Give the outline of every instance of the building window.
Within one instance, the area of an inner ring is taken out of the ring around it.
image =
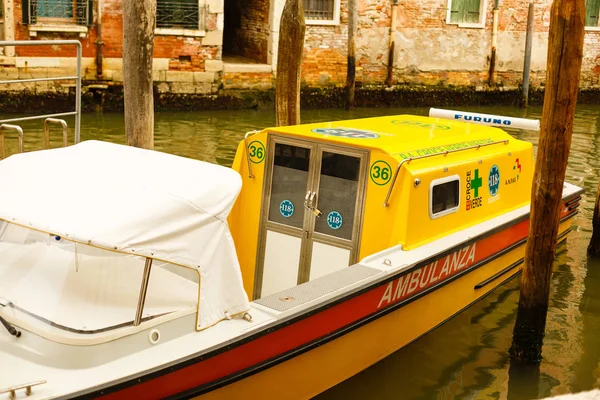
[[[199,19],[200,9],[198,0],[170,0],[166,1],[162,0],[157,0],[157,11],[156,28],[194,29],[195,30],[200,29],[199,25],[200,17]]]
[[[23,0],[23,7],[24,8],[23,17],[24,23],[29,25],[42,24],[49,24],[74,25],[87,26],[91,24],[92,14],[92,0]]]
[[[484,27],[486,2],[485,0],[449,0],[448,8],[447,21],[448,24],[458,24],[459,26],[472,27]]]
[[[460,200],[460,179],[458,175],[455,175],[450,177],[435,180],[431,183],[430,190],[430,197],[429,210],[430,218],[434,219],[458,211]]]
[[[305,19],[306,24],[320,25],[335,25],[339,24],[340,4],[340,0],[303,0],[303,4]]]
[[[598,21],[599,23],[598,19],[600,12],[600,0],[586,0],[586,10],[585,27],[599,27]]]

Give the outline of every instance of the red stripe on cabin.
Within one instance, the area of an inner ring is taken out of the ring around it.
[[[255,339],[249,342],[194,364],[103,396],[102,399],[131,399],[135,398],[156,399],[167,397],[216,381],[282,355],[331,334],[340,329],[403,300],[416,295],[434,285],[444,281],[525,238],[528,232],[529,220],[525,220],[474,243],[475,245],[475,256],[468,264],[433,283],[419,287],[412,292],[379,306],[390,283],[383,284],[365,293],[347,300],[323,311]],[[441,258],[435,270],[439,274],[446,258],[461,252],[462,248],[456,252]],[[561,218],[568,215],[569,210],[565,207],[561,212]],[[398,277],[392,283],[395,290]],[[419,269],[431,268],[429,264]],[[464,247],[472,248],[473,244]]]

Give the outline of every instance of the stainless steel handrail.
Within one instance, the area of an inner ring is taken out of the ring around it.
[[[41,116],[16,118],[5,120],[0,120],[0,124],[10,122],[22,121],[36,119],[44,119],[49,117],[53,117],[71,115],[75,115],[75,135],[74,144],[79,143],[80,139],[81,117],[81,91],[82,79],[81,70],[82,48],[81,42],[77,40],[17,40],[15,41],[0,41],[0,47],[11,46],[54,46],[59,45],[72,46],[76,46],[76,52],[77,56],[76,63],[76,76],[68,76],[49,78],[37,78],[6,81],[0,81],[0,84],[6,84],[32,82],[68,80],[75,80],[76,84],[75,112],[59,113]]]
[[[23,138],[24,134],[22,129],[20,126],[7,124],[0,124],[0,160],[5,158],[5,143],[4,130],[14,130],[18,132],[19,138],[19,152],[22,153],[24,152],[24,140]]]
[[[24,117],[14,118],[10,119],[0,120],[0,123],[5,123],[16,122],[32,120],[43,119],[51,118],[56,117],[61,117],[73,115],[77,115],[77,112],[73,111],[71,112],[58,113]]]
[[[416,157],[408,158],[403,160],[399,163],[393,178],[389,189],[382,207],[389,207],[389,200],[401,168],[404,163],[410,162],[416,160],[437,156],[441,155],[445,156],[449,154],[472,149],[479,149],[479,148],[497,144],[508,144],[510,140],[504,140],[500,141],[497,141],[484,144],[476,145],[454,150],[448,150],[442,153],[430,154]]]
[[[134,322],[134,326],[139,326],[141,323],[143,315],[143,311],[146,298],[148,285],[153,259],[148,257],[147,256],[145,263],[144,271],[141,286],[135,318]]]
[[[49,128],[50,123],[61,124],[63,131],[63,146],[66,147],[68,146],[68,128],[67,124],[65,120],[52,118],[47,118],[44,122],[44,134],[45,148],[50,150],[50,126]]]
[[[24,83],[39,82],[51,81],[60,80],[74,80],[78,78],[78,76],[62,76],[64,77],[60,77],[38,78],[34,78],[22,79],[17,81],[13,80],[4,80],[0,81],[0,84]]]
[[[254,176],[252,172],[251,162],[248,151],[248,143],[247,139],[251,136],[259,132],[260,131],[254,130],[256,131],[251,131],[246,133],[244,137],[245,152],[248,166],[249,178],[254,178]]]

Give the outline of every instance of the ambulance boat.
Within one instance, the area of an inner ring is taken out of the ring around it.
[[[521,271],[529,224],[531,187],[534,171],[532,146],[491,125],[512,126],[513,119],[455,113],[448,119],[404,115],[273,128],[247,134],[240,144],[231,169],[168,154],[90,140],[70,147],[12,155],[0,163],[0,399],[98,398],[103,399],[235,399],[307,399],[356,374],[437,327]],[[557,241],[564,241],[580,202],[582,189],[565,183]]]

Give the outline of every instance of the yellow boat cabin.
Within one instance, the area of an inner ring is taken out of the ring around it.
[[[240,143],[233,166],[243,178],[243,189],[229,218],[242,270],[245,288],[250,298],[259,298],[342,269],[370,255],[394,246],[409,250],[528,204],[533,170],[532,144],[515,139],[500,128],[419,116],[401,115],[273,128],[248,134],[244,142]]]

